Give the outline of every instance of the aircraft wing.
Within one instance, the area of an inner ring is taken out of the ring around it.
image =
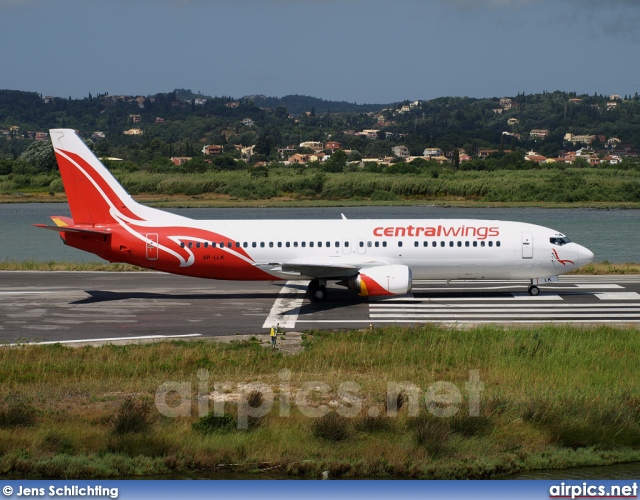
[[[358,274],[359,270],[366,267],[373,267],[385,264],[378,262],[369,262],[357,264],[346,264],[342,265],[336,264],[295,263],[282,263],[258,264],[258,267],[268,272],[274,272],[282,274],[289,274],[293,277],[305,277],[323,279],[341,279]]]

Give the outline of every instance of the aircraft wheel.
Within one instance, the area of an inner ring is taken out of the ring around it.
[[[327,298],[328,293],[326,287],[319,284],[313,287],[310,286],[309,292],[310,298],[312,302],[324,302]]]
[[[534,296],[538,296],[540,292],[540,290],[537,286],[533,285],[531,285],[530,287],[529,285],[528,291],[529,295]]]

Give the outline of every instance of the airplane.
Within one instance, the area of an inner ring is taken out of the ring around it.
[[[57,231],[65,244],[95,254],[108,262],[121,262],[174,274],[212,279],[254,281],[309,280],[308,295],[313,302],[326,301],[328,294],[326,285],[330,281],[368,297],[402,295],[410,292],[414,280],[529,280],[528,293],[536,297],[540,292],[538,285],[557,281],[559,276],[591,262],[595,254],[558,231],[529,223],[490,220],[454,219],[351,220],[344,217],[334,220],[197,220],[139,204],[131,197],[74,131],[70,129],[51,129],[50,134],[72,217],[50,216],[55,225],[33,224],[38,227]]]

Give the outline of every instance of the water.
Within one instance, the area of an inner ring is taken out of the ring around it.
[[[640,262],[640,210],[553,209],[535,208],[469,208],[425,206],[385,207],[298,208],[202,208],[166,209],[171,212],[198,219],[340,219],[342,212],[350,219],[392,219],[396,218],[417,219],[451,219],[456,218],[509,220],[533,223],[558,230],[594,252],[596,262],[607,260],[613,263]],[[49,215],[70,216],[67,204],[29,203],[25,204],[0,204],[0,260],[64,260],[81,262],[100,261],[99,257],[64,246],[55,232],[30,227],[35,223],[50,223]]]

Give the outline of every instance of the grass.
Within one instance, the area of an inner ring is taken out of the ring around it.
[[[390,327],[372,331],[308,332],[305,352],[287,358],[247,344],[227,345],[198,341],[135,345],[70,348],[59,345],[0,348],[0,415],[8,414],[11,407],[23,405],[28,425],[14,425],[0,418],[0,473],[55,477],[103,477],[228,469],[242,472],[271,467],[286,473],[316,475],[327,469],[336,476],[392,476],[434,478],[481,478],[539,468],[559,468],[640,460],[640,373],[635,369],[640,342],[637,328],[552,326],[525,328],[479,327],[461,330],[428,325],[414,328]],[[411,394],[406,390],[396,418],[386,416],[389,383],[412,384],[419,396],[417,414],[412,414]],[[269,411],[246,429],[237,429],[239,402],[245,397],[244,411],[261,409],[271,395],[257,387],[269,387],[275,397]],[[163,394],[170,409],[186,402],[187,413],[170,418],[156,409],[157,389],[167,382],[182,384]],[[470,371],[477,370],[482,387],[478,415],[471,415]],[[451,417],[435,417],[436,410],[456,410]],[[220,418],[212,418],[214,408],[222,412]],[[200,417],[203,402],[209,413]],[[308,416],[322,410],[324,417]]]
[[[422,204],[426,203],[468,206],[559,206],[606,208],[638,208],[640,196],[640,176],[637,170],[566,167],[560,169],[551,167],[522,170],[500,170],[490,171],[438,169],[437,175],[430,169],[421,173],[394,175],[359,171],[348,173],[326,173],[313,169],[271,168],[268,177],[254,179],[248,171],[203,172],[198,174],[158,173],[143,171],[114,173],[127,191],[143,202],[151,202],[159,206],[329,206]],[[26,186],[16,184],[15,179],[5,176],[0,177],[0,202],[52,202],[65,201],[60,180],[54,174],[47,176],[34,176]]]
[[[6,259],[0,262],[0,270],[7,271],[115,271],[119,272],[130,271],[147,271],[148,269],[128,264],[118,263],[109,263],[105,261],[89,262],[53,261],[38,261],[31,259],[20,261]]]

